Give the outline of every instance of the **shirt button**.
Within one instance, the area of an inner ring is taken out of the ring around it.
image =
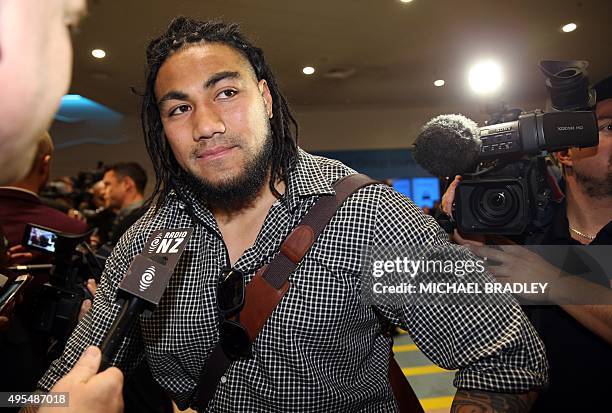
[[[220,380],[222,384],[224,384],[228,381],[227,380],[226,376],[222,376]]]

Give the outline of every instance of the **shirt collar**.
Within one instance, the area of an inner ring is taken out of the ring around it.
[[[118,214],[118,216],[123,217],[127,216],[128,215],[135,210],[139,208],[143,205],[144,201],[145,200],[138,200],[121,209]]]
[[[317,162],[317,157],[306,152],[298,147],[298,159],[296,165],[289,173],[286,193],[283,198],[286,199],[288,209],[292,211],[299,205],[301,197],[306,197],[320,195],[333,195],[335,192],[330,184],[325,178],[319,162]]]
[[[573,239],[569,231],[569,224],[567,219],[566,210],[566,200],[559,205],[556,211],[553,219],[551,223],[550,232],[550,239],[563,244],[568,243],[579,243]]]
[[[34,192],[20,187],[8,186],[2,186],[0,189],[5,189],[9,190],[18,191],[28,194],[38,199],[40,199],[39,195]]]

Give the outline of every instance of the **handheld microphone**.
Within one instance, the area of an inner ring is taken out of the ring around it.
[[[122,302],[120,311],[118,315],[100,346],[102,354],[101,371],[112,365],[112,361],[122,340],[127,334],[137,317],[145,311],[153,309],[160,301],[176,266],[193,232],[193,228],[182,228],[178,229],[163,229],[153,232],[147,241],[142,253],[135,256],[125,276],[119,286],[118,293]]]

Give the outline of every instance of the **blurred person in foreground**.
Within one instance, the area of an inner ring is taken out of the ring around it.
[[[48,129],[62,97],[67,91],[71,76],[72,60],[72,49],[69,32],[72,27],[76,26],[86,10],[86,0],[0,0],[0,89],[2,93],[0,104],[0,185],[20,180],[26,175],[37,150],[36,140]],[[73,400],[67,412],[113,412],[121,410],[122,402],[121,397],[122,375],[116,368],[95,376],[94,368],[89,377],[79,376],[77,381],[65,380],[57,386],[66,391],[75,390]],[[77,375],[84,370],[77,366],[73,372]],[[41,413],[49,409],[42,408]]]
[[[76,25],[85,11],[85,0],[18,0],[0,0],[0,88],[2,95],[0,102],[0,185],[22,179],[27,173],[35,154],[37,140],[49,127],[53,117],[59,106],[61,96],[67,92],[71,76],[72,60],[72,50],[69,29]]]

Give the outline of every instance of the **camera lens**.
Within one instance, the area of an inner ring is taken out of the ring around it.
[[[483,224],[490,227],[500,227],[505,225],[514,219],[519,210],[519,197],[515,188],[506,186],[494,186],[490,187],[482,187],[475,191],[472,200],[472,207],[474,212],[475,218]]]
[[[512,212],[514,204],[512,194],[505,188],[494,188],[486,191],[483,195],[482,202],[480,208],[485,216],[491,219],[497,220],[502,219]]]
[[[490,199],[490,203],[492,207],[492,208],[496,209],[503,208],[506,204],[505,199],[505,195],[502,191],[492,195]]]

